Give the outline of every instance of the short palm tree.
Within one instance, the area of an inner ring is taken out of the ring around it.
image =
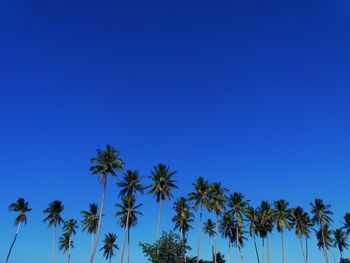
[[[328,224],[324,224],[319,230],[318,232],[317,230],[316,237],[318,242],[317,243],[317,247],[318,245],[319,249],[322,249],[327,252],[333,246],[334,240],[332,237],[334,235],[334,231],[330,230]]]
[[[217,263],[217,259],[216,256],[218,252],[217,251],[217,238],[219,230],[218,221],[218,219],[221,213],[225,211],[226,207],[227,199],[226,193],[229,191],[227,189],[222,187],[220,183],[213,183],[211,186],[211,192],[210,196],[211,196],[210,202],[211,202],[212,209],[215,213],[215,229],[216,235],[215,233],[214,256],[214,263]]]
[[[295,233],[300,243],[301,248],[304,261],[304,263],[307,263],[308,259],[308,254],[307,241],[310,237],[310,233],[313,226],[313,224],[308,214],[304,211],[302,207],[299,206],[294,209],[293,214],[293,224],[295,229]],[[303,244],[302,240],[304,236],[306,243],[306,256],[305,253]]]
[[[209,237],[211,242],[212,252],[212,257],[214,261],[215,259],[214,252],[215,254],[214,247],[213,238],[216,234],[214,222],[210,219],[208,219],[204,224],[204,233],[206,233]]]
[[[204,177],[199,177],[196,181],[196,183],[192,184],[194,191],[187,196],[190,201],[194,201],[194,206],[195,210],[201,209],[200,210],[200,215],[199,230],[198,235],[197,256],[197,263],[199,262],[200,258],[200,237],[202,230],[202,221],[203,207],[207,209],[209,211],[211,211],[211,202],[210,204],[211,196],[211,187],[208,181],[203,178]]]
[[[49,207],[42,212],[48,215],[47,216],[43,221],[43,222],[48,223],[48,225],[49,229],[52,225],[54,227],[53,246],[53,263],[57,262],[56,261],[56,237],[57,225],[59,225],[64,222],[61,216],[62,211],[64,210],[64,206],[61,201],[57,200],[55,200],[49,204]]]
[[[106,233],[103,243],[104,244],[100,251],[103,251],[103,255],[107,261],[108,259],[110,263],[112,262],[112,259],[115,255],[115,250],[117,250],[119,249],[116,243],[117,236],[115,235],[117,234],[109,233],[107,235]]]
[[[270,263],[269,242],[269,233],[271,233],[273,229],[274,225],[274,214],[270,204],[268,201],[262,201],[260,205],[257,210],[258,219],[257,222],[260,237],[262,238],[262,263],[264,263],[264,242],[266,239],[267,249],[267,255],[268,263]]]
[[[116,204],[117,209],[118,207],[118,211],[115,216],[120,218],[120,226],[124,228],[125,229],[122,249],[122,253],[120,262],[122,263],[123,261],[125,248],[126,238],[128,235],[128,263],[130,259],[130,228],[137,225],[137,217],[143,214],[137,210],[142,206],[142,204],[138,204],[137,206],[136,202],[135,197],[131,195],[132,196],[126,196],[122,199],[122,203],[120,204]]]
[[[153,168],[150,178],[152,182],[147,188],[150,188],[148,194],[152,195],[156,198],[156,202],[159,203],[158,221],[158,225],[156,235],[156,240],[158,240],[160,229],[161,216],[162,208],[162,202],[166,199],[170,200],[173,197],[172,192],[173,189],[178,188],[175,183],[177,182],[171,178],[176,174],[176,171],[171,171],[169,166],[163,164],[159,164]]]
[[[328,228],[324,228],[325,225],[329,225],[333,221],[330,216],[333,214],[330,210],[331,205],[328,205],[324,204],[323,200],[319,199],[315,199],[314,203],[310,203],[310,204],[312,208],[311,212],[313,215],[312,221],[320,227],[320,231],[319,232],[322,236],[325,232],[321,230],[328,230]],[[326,263],[329,263],[328,256],[327,247],[325,243],[322,246],[325,258]],[[323,242],[326,242],[326,237],[323,236],[320,240]]]
[[[68,240],[69,238],[68,245],[68,263],[70,262],[71,254],[71,247],[70,245],[72,240],[72,236],[76,234],[76,229],[78,228],[77,224],[77,220],[73,219],[70,219],[64,222],[64,224],[63,231],[66,236],[67,234]]]
[[[67,253],[67,263],[70,261],[70,256],[69,252],[71,248],[74,248],[74,244],[70,237],[71,236],[67,233],[63,233],[62,237],[59,238],[59,250],[63,251],[63,253]]]
[[[255,210],[254,207],[249,206],[246,212],[246,217],[248,221],[249,225],[249,234],[252,238],[253,236],[255,251],[258,263],[260,263],[259,254],[257,248],[256,239],[256,235],[257,235],[259,230],[257,224],[257,222],[258,218],[256,208]]]
[[[344,217],[344,220],[342,229],[344,229],[348,235],[349,233],[350,235],[350,213],[346,213]]]
[[[291,230],[293,226],[292,224],[293,220],[293,209],[289,208],[289,202],[286,201],[282,199],[277,201],[274,204],[274,219],[276,223],[276,227],[278,232],[281,233],[282,251],[282,263],[284,263],[284,229]]]
[[[179,229],[180,233],[180,237],[183,241],[188,231],[192,228],[191,224],[194,220],[194,216],[188,203],[187,199],[183,197],[181,197],[175,202],[173,208],[175,212],[176,213],[172,219],[172,221],[174,224],[174,230]]]
[[[349,248],[349,244],[347,242],[347,236],[346,232],[342,231],[344,230],[342,229],[341,228],[334,231],[334,247],[337,247],[340,253],[340,259],[343,259],[343,255],[342,254],[344,250]]]
[[[18,215],[15,220],[14,223],[15,226],[17,226],[17,228],[13,241],[11,245],[5,261],[7,263],[11,254],[12,250],[17,238],[19,231],[20,227],[22,223],[26,224],[27,222],[27,213],[31,211],[32,210],[29,206],[28,202],[24,201],[26,200],[22,198],[18,198],[17,202],[10,204],[9,209],[11,211],[18,213]]]
[[[219,224],[220,234],[221,232],[222,237],[228,240],[228,263],[230,263],[230,251],[231,245],[233,242],[233,235],[234,237],[233,228],[233,223],[234,219],[231,213],[227,212],[225,212],[222,216],[220,221]]]
[[[98,175],[98,180],[102,183],[103,187],[102,197],[99,215],[98,225],[96,234],[96,238],[93,246],[92,251],[90,258],[90,263],[93,263],[94,256],[96,252],[101,226],[103,212],[105,195],[107,183],[107,179],[108,175],[117,176],[116,171],[123,172],[124,163],[120,158],[119,152],[109,145],[107,145],[105,151],[98,149],[97,152],[97,156],[91,159],[91,163],[93,164],[90,169],[93,175]]]
[[[93,249],[94,243],[94,237],[97,231],[98,224],[99,218],[97,214],[98,210],[98,207],[96,203],[93,203],[89,205],[89,210],[87,211],[81,211],[82,217],[83,215],[82,226],[82,230],[88,232],[90,235],[91,233],[91,249]]]
[[[122,198],[126,196],[130,196],[134,195],[139,192],[139,193],[143,194],[144,190],[144,187],[141,183],[141,178],[138,171],[128,170],[127,170],[123,177],[122,181],[121,181],[117,183],[118,185],[121,189],[118,196]]]
[[[237,262],[240,262],[241,254],[240,256],[239,241],[239,230],[243,228],[244,226],[244,219],[248,209],[249,204],[249,200],[244,200],[244,195],[240,193],[235,192],[229,196],[228,201],[227,208],[228,206],[228,211],[232,214],[234,219],[238,225],[239,226],[235,228],[236,251],[237,257]]]

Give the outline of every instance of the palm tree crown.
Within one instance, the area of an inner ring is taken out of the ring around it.
[[[126,227],[129,228],[136,225],[137,223],[137,217],[143,214],[137,210],[143,205],[141,204],[136,205],[136,201],[134,196],[127,196],[122,199],[122,203],[120,204],[116,204],[116,206],[119,210],[115,215],[115,216],[120,218],[120,226],[124,228]]]
[[[186,236],[186,233],[193,227],[189,224],[194,221],[193,217],[194,217],[193,213],[192,213],[186,198],[182,197],[181,196],[174,204],[173,209],[174,209],[176,213],[174,217],[172,218],[172,222],[175,224],[174,229],[179,229],[183,236]]]
[[[349,244],[347,242],[347,236],[346,232],[344,232],[341,228],[334,231],[334,247],[336,247],[340,250],[339,251],[342,259],[342,253],[344,250],[349,248]]]
[[[211,185],[210,194],[211,198],[210,200],[212,209],[213,209],[216,214],[217,215],[221,214],[224,210],[225,211],[227,201],[227,197],[226,194],[228,191],[227,189],[222,187],[221,184],[222,183],[214,183]]]
[[[29,212],[33,209],[29,208],[29,203],[24,200],[26,199],[20,198],[17,201],[17,202],[10,204],[9,209],[11,211],[19,213],[14,222],[15,225],[22,223],[26,224],[27,222],[27,212]]]
[[[310,237],[310,233],[313,226],[312,220],[310,218],[307,212],[305,212],[303,208],[299,206],[295,208],[293,212],[293,224],[295,228],[295,233],[298,238],[302,238],[303,237],[308,238]]]
[[[317,225],[322,226],[324,224],[329,224],[334,221],[329,217],[333,214],[330,210],[331,205],[325,205],[322,199],[315,199],[314,203],[310,203],[310,204],[312,208],[311,212],[313,215],[313,216],[312,220],[314,224],[319,224]]]
[[[64,206],[61,201],[57,200],[55,200],[49,204],[49,207],[43,211],[45,213],[49,215],[42,221],[47,222],[48,222],[48,227],[60,225],[63,221],[61,214],[64,209]]]
[[[277,231],[280,232],[285,228],[289,230],[292,229],[293,215],[293,209],[289,208],[288,209],[289,204],[290,203],[286,201],[282,199],[277,201],[274,204],[274,217],[276,224]]]
[[[244,218],[248,208],[249,202],[249,200],[244,200],[244,195],[240,193],[235,192],[229,196],[228,203],[227,205],[230,210],[229,210],[232,214],[239,225],[241,227],[243,227],[244,223]]]
[[[210,203],[211,197],[211,187],[208,181],[203,178],[204,177],[199,177],[196,181],[196,183],[192,184],[193,187],[195,191],[190,193],[188,196],[189,201],[194,201],[194,207],[196,210],[200,207],[204,206],[206,208],[210,211],[211,209],[211,201]]]
[[[70,240],[70,237],[68,233],[63,233],[62,237],[59,238],[59,250],[63,251],[63,253],[65,253],[69,251],[69,248],[74,248],[74,244],[72,240]]]
[[[65,234],[66,233],[70,236],[75,235],[76,233],[76,229],[78,228],[77,224],[77,220],[73,219],[70,219],[64,222],[63,230]]]
[[[350,234],[350,213],[346,213],[344,217],[343,227],[342,228],[346,230],[347,234]]]
[[[97,230],[98,224],[98,205],[95,203],[93,203],[89,205],[89,210],[87,211],[81,211],[81,213],[83,216],[82,225],[82,229],[83,231],[87,231],[90,234],[95,234]]]
[[[104,244],[100,251],[103,251],[103,255],[108,261],[108,258],[111,262],[111,258],[113,258],[115,254],[115,250],[117,250],[119,249],[117,245],[116,246],[116,241],[117,237],[116,234],[111,233],[107,233],[109,234],[106,234],[103,242]]]
[[[329,225],[326,224],[322,226],[319,231],[317,231],[316,235],[318,242],[317,244],[320,250],[322,248],[329,250],[328,249],[333,246],[334,240],[332,237],[334,235],[334,231],[333,231],[329,229]]]
[[[208,219],[204,224],[204,233],[205,233],[209,235],[209,237],[212,237],[216,235],[215,226],[214,222],[210,219]]]
[[[135,194],[139,191],[142,195],[144,191],[144,186],[140,183],[140,179],[139,172],[137,171],[127,170],[123,177],[122,181],[118,182],[118,186],[122,188],[120,191],[119,196],[121,197],[130,196]]]

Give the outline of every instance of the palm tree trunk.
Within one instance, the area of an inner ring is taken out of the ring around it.
[[[68,263],[70,263],[70,259],[71,255],[70,256],[71,250],[71,234],[69,237],[69,241],[68,256]]]
[[[215,240],[214,255],[214,263],[218,262],[217,261],[217,246],[218,232],[219,232],[218,229],[218,215],[216,212],[216,220],[215,218],[216,222],[216,231]]]
[[[266,236],[267,246],[267,253],[268,263],[270,263],[270,259],[269,246],[269,242],[268,235]]]
[[[212,260],[216,260],[214,258],[214,244],[212,239],[210,238],[211,243],[212,255]]]
[[[306,263],[308,262],[308,240],[309,239],[305,238],[306,248]]]
[[[128,258],[127,262],[130,263],[130,226],[128,229]]]
[[[20,221],[17,227],[16,233],[15,234],[14,239],[9,250],[8,254],[6,258],[6,261],[4,262],[8,263],[9,258],[11,254],[13,247],[17,238],[21,223]]]
[[[53,263],[57,262],[56,261],[56,257],[55,259],[56,256],[55,252],[56,242],[56,224],[54,227],[53,245]]]
[[[120,260],[120,263],[124,262],[123,261],[125,249],[126,240],[128,225],[129,227],[129,212],[127,215],[127,221],[125,226],[124,235],[122,248],[122,252]]]
[[[228,263],[230,263],[230,242],[229,240],[228,253]]]
[[[238,246],[239,241],[238,238],[238,226],[237,224],[236,231],[236,250],[237,262],[240,263],[240,254]]]
[[[158,241],[159,234],[160,228],[161,217],[162,207],[162,199],[160,199],[159,207],[158,220],[158,224],[156,236],[156,241]]]
[[[284,232],[282,228],[281,234],[282,248],[282,263],[284,263]]]
[[[107,179],[107,175],[104,175],[103,184],[103,188],[101,204],[99,215],[98,227],[97,230],[96,239],[93,246],[92,251],[92,253],[90,259],[90,263],[93,263],[95,252],[96,254],[96,250],[98,243],[99,236],[100,234],[101,226],[102,216],[103,212],[104,204],[106,189]]]
[[[253,235],[254,243],[256,255],[258,263],[260,263],[259,254],[258,253],[256,241],[256,237],[254,233]]]
[[[324,245],[322,245],[325,257],[325,259],[326,263],[329,263],[328,255],[325,245],[325,239],[323,229],[323,224],[321,224],[321,228],[322,240],[322,244]]]
[[[305,254],[303,245],[301,236],[299,239],[301,247],[303,257],[304,261],[304,263],[307,263],[307,260]]]
[[[200,238],[202,230],[202,208],[203,208],[201,204],[200,211],[200,224],[198,233],[198,237],[197,252],[197,263],[199,263],[200,257]]]
[[[91,241],[92,239],[91,244],[91,251],[93,251],[94,241],[94,233],[92,233],[92,237]]]
[[[265,251],[264,244],[264,238],[262,238],[262,263],[264,263],[264,249]]]

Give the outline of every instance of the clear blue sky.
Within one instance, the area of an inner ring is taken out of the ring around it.
[[[154,164],[165,162],[178,171],[177,178],[180,189],[173,193],[177,197],[187,194],[195,177],[204,176],[212,182],[220,181],[232,191],[243,192],[255,205],[265,199],[272,201],[281,198],[289,200],[292,206],[301,205],[309,209],[308,203],[318,196],[334,206],[336,227],[345,212],[350,210],[348,194],[350,179],[350,72],[350,4],[349,0],[319,1],[192,0],[146,1],[25,1],[2,0],[0,4],[0,136],[1,148],[0,152],[2,185],[0,193],[0,255],[3,259],[16,229],[11,225],[15,215],[8,212],[8,204],[21,196],[25,197],[33,208],[28,225],[22,228],[13,256],[14,263],[50,263],[52,232],[42,222],[42,210],[54,199],[61,199],[65,205],[64,218],[80,218],[80,211],[93,202],[99,202],[102,188],[89,172],[89,159],[94,156],[96,148],[104,147],[108,143],[119,149],[128,168],[137,169],[146,177]],[[133,262],[144,263],[138,241],[153,241],[155,235],[157,206],[150,195],[139,199],[144,205],[138,227],[132,233]],[[114,180],[109,180],[103,232],[117,232],[120,245],[123,233],[113,216],[118,190]],[[90,249],[90,236],[80,233],[75,238],[76,246],[72,256],[73,262],[87,262]],[[292,234],[287,234],[286,263],[302,262],[299,245]],[[164,207],[162,230],[171,230],[172,204],[168,202]],[[274,235],[271,244],[273,263],[280,260],[280,236]],[[244,251],[246,262],[254,262],[252,242],[248,242]],[[310,263],[322,262],[322,254],[313,245]],[[209,257],[210,249],[206,236],[202,245],[203,256]],[[189,237],[195,255],[196,227]],[[227,245],[222,241],[219,246],[226,255]],[[99,254],[95,263],[105,262]]]

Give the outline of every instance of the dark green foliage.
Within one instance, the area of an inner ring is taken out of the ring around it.
[[[349,259],[344,258],[340,260],[340,263],[350,263],[350,259]]]

